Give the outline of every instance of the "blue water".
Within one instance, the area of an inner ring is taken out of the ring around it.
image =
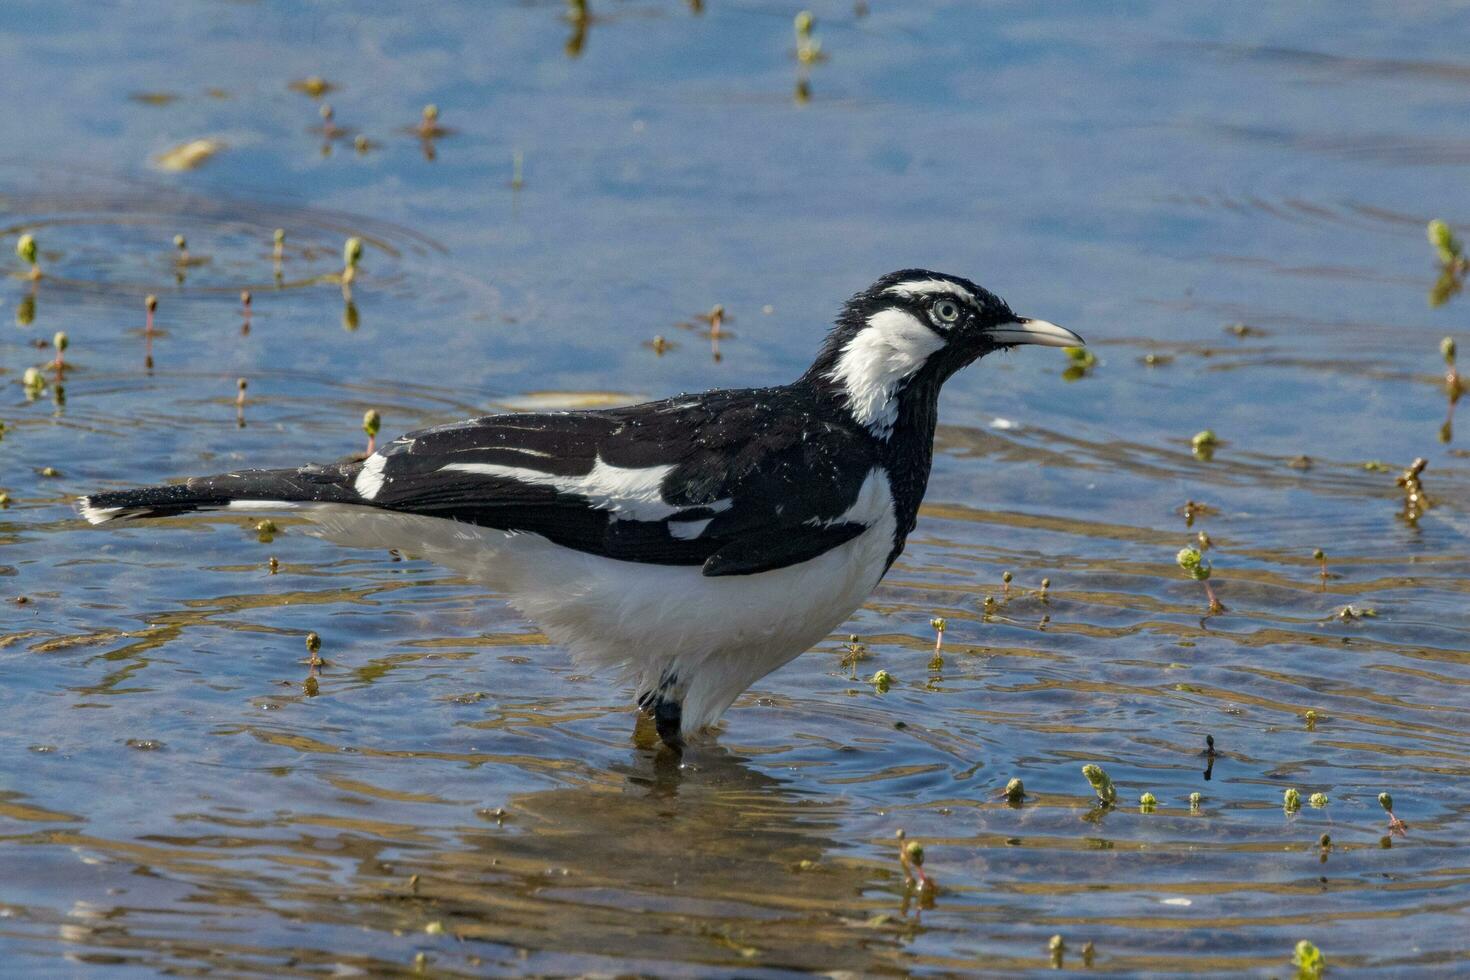
[[[1467,343],[1464,295],[1429,305],[1438,270],[1423,225],[1438,216],[1465,231],[1467,26],[1459,5],[897,4],[813,5],[825,61],[797,65],[793,4],[593,1],[580,46],[561,3],[7,5],[0,13],[0,265],[17,277],[0,284],[0,627],[0,950],[15,969],[43,974],[508,972],[775,975],[806,969],[930,973],[1049,970],[1048,937],[1065,936],[1064,967],[1123,972],[1286,975],[1299,938],[1319,944],[1333,970],[1427,974],[1464,970],[1470,760],[1460,722],[1470,681],[1470,468],[1442,381],[1441,336]],[[242,519],[206,516],[114,531],[84,528],[70,507],[77,494],[238,467],[333,459],[363,449],[362,412],[378,408],[387,434],[489,410],[630,400],[716,386],[781,383],[802,371],[841,300],[889,269],[918,265],[965,275],[1089,339],[1099,363],[1069,382],[1062,353],[1030,349],[984,361],[949,385],[927,507],[905,555],[867,606],[824,645],[756,685],[676,769],[635,732],[629,693],[581,670],[494,596],[425,562],[322,544],[287,521],[268,544]],[[906,900],[893,832],[923,841],[939,891],[930,909]],[[1173,558],[1203,528],[1226,613],[1215,617]],[[48,360],[55,330],[70,335],[64,390],[26,399],[21,373]],[[330,275],[350,234],[367,240],[350,316]],[[1410,523],[1393,478],[1419,455],[1433,508]],[[159,170],[158,154],[201,137],[225,146],[195,171]],[[1079,766],[1106,767],[1125,805],[1098,814]],[[12,247],[23,230],[37,235],[45,277],[33,290]],[[693,318],[718,303],[731,313],[717,359]],[[429,102],[452,133],[425,146],[409,131]],[[373,146],[321,140],[319,105]],[[144,295],[160,297],[152,369],[145,368]],[[1325,809],[1282,810],[1286,787],[1329,795]],[[1189,437],[1210,427],[1223,442],[1209,462],[1191,454]],[[948,618],[943,667],[931,670],[932,616]],[[317,101],[287,85],[313,74],[338,86]],[[1390,837],[1380,792],[1391,792],[1409,835]],[[849,632],[869,647],[854,671],[839,664]],[[276,227],[288,233],[279,288],[270,251]],[[1013,775],[1031,796],[1017,809],[998,796]],[[327,665],[310,669],[302,637],[315,630]],[[178,269],[173,235],[205,262]],[[864,680],[881,667],[898,680],[885,695]],[[1223,753],[1204,779],[1206,733]],[[1185,526],[1187,499],[1213,508]]]

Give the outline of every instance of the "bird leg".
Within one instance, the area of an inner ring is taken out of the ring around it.
[[[682,719],[682,696],[676,692],[679,678],[667,669],[661,673],[656,689],[641,692],[638,698],[638,705],[653,718],[656,731],[663,744],[677,753],[681,753],[685,744],[681,736]]]

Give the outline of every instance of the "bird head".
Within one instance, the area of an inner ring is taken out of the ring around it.
[[[993,351],[1026,344],[1061,347],[1084,346],[1081,336],[1047,321],[1017,316],[1001,298],[964,278],[915,268],[888,274],[847,302],[815,363],[804,379],[845,398],[848,411],[874,434],[885,439],[892,431],[904,398],[935,400],[940,385],[957,371]]]

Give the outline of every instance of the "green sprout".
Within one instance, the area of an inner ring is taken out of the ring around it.
[[[1203,560],[1201,550],[1192,546],[1187,546],[1177,551],[1176,562],[1179,567],[1204,586],[1209,603],[1207,615],[1217,614],[1226,611],[1226,607],[1219,601],[1209,581],[1212,573],[1212,565]]]
[[[41,371],[33,366],[25,370],[22,378],[22,382],[28,401],[33,401],[39,396],[46,386],[45,380]]]
[[[1325,808],[1329,802],[1329,798],[1325,793],[1319,792],[1315,792],[1309,797],[1308,802],[1311,807],[1318,809]]]
[[[1299,810],[1301,806],[1301,797],[1299,791],[1295,788],[1287,788],[1283,795],[1283,807],[1286,812],[1293,813]]]
[[[1068,361],[1068,365],[1064,370],[1062,375],[1063,379],[1069,382],[1075,381],[1088,375],[1097,363],[1097,357],[1093,351],[1084,347],[1068,347],[1063,349]]]
[[[1060,934],[1054,934],[1048,942],[1048,953],[1051,965],[1055,969],[1061,969],[1063,963],[1066,947],[1064,937]]]
[[[1023,782],[1020,778],[1014,777],[1009,780],[1003,792],[1007,802],[1014,805],[1019,805],[1025,800],[1025,791]]]
[[[3,491],[0,491],[0,509],[7,509],[10,505],[10,498],[9,494]]]
[[[1464,262],[1462,245],[1446,222],[1439,219],[1429,221],[1426,231],[1428,239],[1443,266],[1458,266]]]
[[[1111,807],[1116,803],[1117,791],[1113,782],[1106,772],[1100,767],[1094,764],[1086,764],[1081,769],[1082,773],[1096,794],[1102,807]]]
[[[366,452],[369,456],[375,452],[376,439],[381,427],[381,415],[376,409],[369,409],[364,415],[362,425],[364,431],[368,437],[368,443]]]
[[[279,573],[280,564],[279,559],[275,556],[270,556],[268,563],[268,574],[273,575]]]
[[[43,277],[38,262],[38,248],[34,235],[30,233],[24,233],[18,239],[16,245],[16,253],[29,267],[27,274],[28,279],[34,281]]]
[[[1008,595],[1010,586],[1013,579],[1013,574],[1009,571],[1005,571],[1002,575],[1003,594]]]
[[[1292,961],[1297,970],[1297,980],[1317,980],[1322,976],[1325,969],[1325,960],[1320,950],[1308,940],[1301,940],[1296,944]]]
[[[273,233],[273,245],[272,256],[275,279],[279,281],[282,277],[282,266],[284,255],[285,231],[281,228],[276,228]]]
[[[307,633],[305,640],[305,645],[309,655],[309,662],[312,667],[320,666],[322,661],[319,655],[322,643],[319,634],[313,631]]]
[[[1213,458],[1214,451],[1219,445],[1219,439],[1213,430],[1205,429],[1195,434],[1191,439],[1192,451],[1197,458],[1207,462]]]
[[[65,368],[64,353],[69,348],[69,337],[64,331],[57,331],[53,336],[53,346],[56,352],[53,365],[59,377]]]
[[[1139,802],[1141,812],[1149,813],[1154,811],[1158,804],[1156,796],[1151,792],[1146,791],[1140,795]]]
[[[1043,577],[1040,583],[1039,597],[1044,601],[1048,600],[1048,595],[1051,582],[1049,577]]]
[[[271,542],[278,531],[277,525],[271,519],[263,519],[257,523],[254,527],[258,540],[262,543],[267,543]]]
[[[1388,814],[1390,834],[1397,834],[1405,837],[1408,825],[1397,817],[1393,811],[1393,801],[1391,795],[1385,791],[1378,795],[1378,801],[1383,809]]]
[[[936,633],[936,638],[933,655],[928,668],[937,671],[943,667],[942,648],[943,639],[947,621],[942,617],[931,618],[930,624]]]
[[[344,269],[341,275],[341,282],[344,287],[350,286],[356,276],[357,268],[363,252],[363,244],[361,238],[354,236],[345,240],[343,252]]]
[[[1188,800],[1191,811],[1198,812],[1203,798],[1201,792],[1195,791],[1190,793]]]
[[[246,399],[246,393],[248,386],[247,378],[241,377],[237,379],[237,395],[235,403],[237,414],[237,427],[241,428],[245,427],[244,410]]]
[[[810,10],[802,10],[795,16],[794,25],[797,45],[796,49],[798,61],[806,66],[824,60],[820,41],[813,36],[815,20]]]
[[[1319,575],[1321,582],[1321,587],[1324,592],[1325,587],[1329,578],[1325,550],[1318,548],[1313,550],[1313,559],[1319,563]]]
[[[843,647],[845,652],[839,663],[840,667],[850,667],[852,671],[852,677],[856,680],[856,666],[859,661],[865,659],[869,656],[867,647],[861,643],[859,635],[853,634],[848,637],[847,643]]]
[[[870,680],[870,684],[875,688],[878,693],[883,694],[888,692],[893,682],[893,678],[888,671],[881,669],[873,674]]]

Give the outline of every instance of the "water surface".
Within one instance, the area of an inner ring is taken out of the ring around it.
[[[1312,939],[1336,970],[1425,975],[1466,969],[1470,804],[1463,718],[1470,684],[1470,468],[1441,383],[1440,337],[1465,333],[1466,297],[1428,304],[1438,273],[1422,227],[1431,216],[1466,225],[1465,20],[1457,5],[1349,3],[1323,7],[868,2],[814,6],[826,61],[798,67],[789,7],[765,2],[596,2],[580,32],[557,3],[9,5],[0,14],[1,130],[0,281],[0,598],[0,733],[0,949],[18,971],[269,974],[444,972],[716,974],[1043,972],[1051,935],[1066,937],[1065,967],[1119,973],[1288,975],[1293,944]],[[1061,353],[1032,349],[986,360],[949,386],[928,502],[907,551],[869,603],[828,642],[757,684],[678,768],[635,726],[627,692],[581,670],[494,596],[429,563],[319,543],[289,522],[267,543],[243,519],[207,515],[109,531],[84,528],[70,507],[77,494],[247,465],[288,465],[362,450],[361,413],[376,407],[391,434],[479,412],[790,380],[804,367],[839,302],[883,272],[917,264],[967,275],[1091,340],[1099,363],[1074,380]],[[1173,556],[1203,529],[1226,613],[1213,616]],[[939,893],[927,909],[906,895],[894,832],[923,841]],[[70,334],[65,394],[26,399],[20,374],[48,359],[54,331]],[[1393,477],[1419,455],[1434,508],[1408,521]],[[327,275],[353,233],[367,242],[351,310]],[[201,137],[226,146],[195,171],[159,171],[158,154]],[[37,234],[47,277],[32,290],[12,249],[22,230]],[[1078,767],[1106,767],[1123,804],[1099,813]],[[732,316],[717,358],[693,317],[719,302]],[[427,146],[408,132],[431,101],[453,133]],[[322,139],[319,104],[372,146]],[[1326,808],[1282,809],[1286,788],[1329,795]],[[160,297],[150,370],[142,327],[146,294]],[[1208,426],[1223,440],[1210,460],[1191,453],[1190,436]],[[318,101],[287,86],[312,74],[339,86]],[[947,618],[943,664],[931,669],[933,616]],[[321,633],[325,667],[306,665],[306,632]],[[998,795],[1014,775],[1030,794],[1018,808]],[[1389,838],[1381,791],[1410,830]],[[842,666],[849,632],[870,656]],[[270,239],[287,231],[278,285]],[[879,668],[897,680],[886,694],[865,682]],[[175,233],[197,261],[179,269]],[[248,333],[238,293],[253,291]]]

